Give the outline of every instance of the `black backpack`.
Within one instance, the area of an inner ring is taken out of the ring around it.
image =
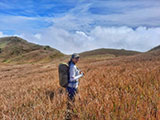
[[[58,70],[59,76],[59,83],[61,87],[67,87],[68,86],[69,76],[69,65],[66,63],[60,63],[59,66]]]

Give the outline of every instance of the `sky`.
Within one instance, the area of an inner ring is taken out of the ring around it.
[[[13,36],[18,36],[27,40],[27,41],[42,45],[48,45],[52,47],[57,49],[66,54],[78,53],[86,51],[100,48],[104,48],[123,49],[132,50],[144,52],[156,46],[160,45],[160,0],[25,0],[0,0],[0,37]]]

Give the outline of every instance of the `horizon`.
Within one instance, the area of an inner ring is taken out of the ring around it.
[[[160,37],[160,28],[159,24],[160,14],[156,11],[160,11],[160,1],[154,0],[140,0],[142,1],[134,0],[135,1],[127,0],[117,0],[119,1],[110,0],[106,1],[102,0],[84,1],[85,0],[77,1],[68,0],[64,1],[43,0],[37,1],[33,0],[23,1],[18,0],[12,1],[10,0],[0,1],[0,17],[1,15],[0,24],[0,37],[13,36],[17,36],[25,39],[30,42],[42,45],[48,45],[62,52],[62,53],[69,54],[79,52],[83,52],[102,48],[111,49],[122,49],[143,52],[147,51],[160,44],[159,35]]]
[[[135,52],[144,53],[149,51],[154,48],[159,46],[160,45],[156,46],[146,51],[142,52],[140,51],[136,51],[128,49],[125,49],[121,48],[123,49],[113,48],[97,48],[89,50],[88,50],[81,52],[75,52],[79,54],[80,54],[84,52],[88,52],[96,50],[103,49],[116,50],[122,50]],[[30,43],[31,43],[33,42],[29,42],[29,41],[18,36],[3,36],[5,37],[0,37],[0,40],[2,38],[13,37],[17,37],[26,41]],[[73,53],[68,54],[64,53],[61,51],[57,49],[59,51],[64,54],[68,55],[72,55]],[[54,49],[56,49],[51,46],[48,47],[50,47]],[[39,45],[41,44],[38,44],[34,43],[33,44]],[[41,45],[42,46],[47,46],[49,45]]]

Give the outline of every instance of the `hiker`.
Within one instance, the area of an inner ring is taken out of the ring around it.
[[[75,96],[78,91],[79,80],[78,79],[82,77],[84,75],[76,66],[76,65],[78,62],[80,58],[80,56],[78,54],[74,53],[74,55],[73,53],[69,62],[68,61],[69,69],[69,79],[68,84],[66,88],[68,95],[68,99],[72,101],[73,103],[74,101]]]
[[[58,70],[59,74],[59,82],[60,86],[65,88],[67,92],[68,97],[66,98],[68,98],[67,105],[67,109],[65,117],[65,120],[70,120],[72,115],[71,114],[73,110],[73,104],[75,100],[75,96],[78,91],[79,78],[80,78],[84,75],[76,66],[76,65],[78,62],[80,58],[80,56],[78,54],[74,53],[71,57],[69,62],[67,63],[60,63],[59,66]]]

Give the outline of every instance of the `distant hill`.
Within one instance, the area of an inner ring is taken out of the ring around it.
[[[153,48],[150,50],[149,51],[149,52],[154,51],[160,50],[160,45],[158,46],[157,46]]]
[[[116,57],[121,56],[129,56],[139,54],[140,52],[135,51],[131,51],[122,49],[118,50],[119,49],[109,49],[101,48],[103,49],[99,49],[88,51],[81,53],[79,54],[83,57],[92,56],[112,56]]]
[[[23,39],[18,37],[2,37],[4,38],[0,38],[0,61],[3,62],[9,63],[12,62],[18,63],[39,62],[44,62],[51,61],[57,58],[64,56],[64,54],[57,50],[52,48],[49,46],[41,46],[36,44],[30,43]]]

